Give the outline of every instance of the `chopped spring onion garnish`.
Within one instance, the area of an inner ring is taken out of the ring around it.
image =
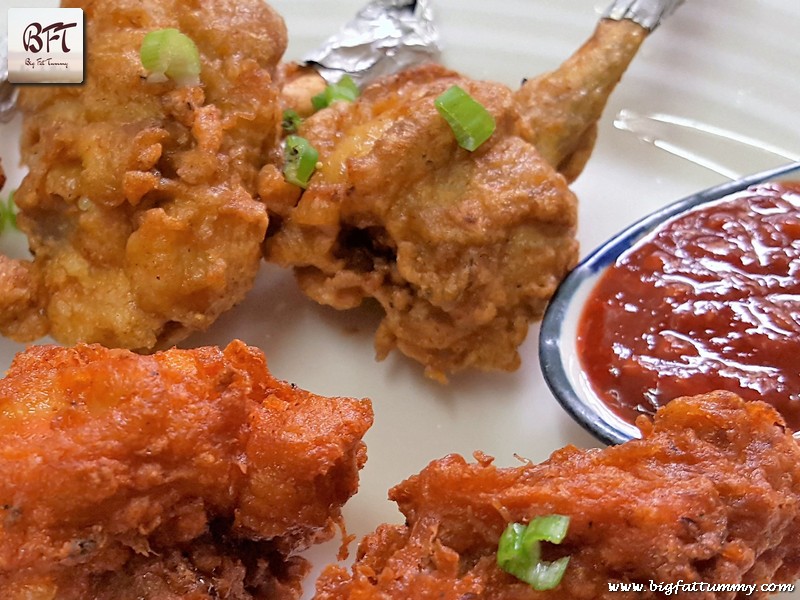
[[[315,170],[318,158],[318,152],[305,138],[295,135],[288,135],[285,141],[285,153],[284,176],[287,182],[296,185],[305,189],[311,176]]]
[[[140,56],[142,64],[150,73],[147,81],[156,82],[165,82],[168,78],[175,81],[178,85],[198,85],[201,67],[199,52],[195,44],[188,36],[173,28],[150,31],[144,38],[140,50]]]
[[[0,200],[0,233],[6,230],[6,226],[10,226],[12,228],[16,228],[16,209],[14,201],[14,195],[16,190],[11,190],[6,201]]]
[[[287,109],[283,111],[282,128],[287,133],[295,133],[302,122],[302,119],[298,113],[292,109]]]
[[[358,97],[360,92],[358,87],[349,75],[345,75],[336,83],[330,84],[320,93],[312,97],[312,105],[315,110],[320,110],[339,100],[353,102]]]
[[[495,120],[482,104],[477,101],[459,86],[454,85],[436,98],[435,105],[438,111],[451,127],[458,143],[462,147],[470,151],[474,151],[493,134],[496,126]]]
[[[564,557],[552,562],[542,561],[540,543],[542,541],[558,544],[564,539],[569,523],[569,517],[558,515],[548,515],[534,518],[527,526],[521,523],[510,523],[500,538],[497,553],[497,562],[500,568],[528,584],[535,590],[548,590],[557,586],[560,582],[569,561],[569,557]]]

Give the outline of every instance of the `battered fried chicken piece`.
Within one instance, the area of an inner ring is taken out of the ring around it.
[[[13,338],[30,336],[37,337],[44,335],[46,330],[41,320],[38,302],[38,279],[33,273],[33,266],[31,262],[15,260],[0,254],[0,332]],[[0,161],[0,191],[6,183],[6,177]]]
[[[602,21],[592,37],[561,69],[525,83],[516,93],[497,83],[475,81],[436,65],[418,67],[368,86],[356,103],[339,102],[307,119],[299,131],[319,151],[321,164],[303,194],[282,181],[272,165],[261,172],[260,189],[274,220],[264,247],[267,260],[294,268],[302,290],[316,301],[340,309],[354,308],[367,298],[375,298],[387,313],[375,337],[379,359],[395,348],[426,366],[426,375],[444,381],[447,374],[471,367],[486,370],[515,370],[521,363],[517,349],[526,336],[529,323],[539,319],[561,279],[578,260],[576,200],[566,183],[579,174],[592,149],[598,120],[607,98],[646,35],[646,30],[630,21]],[[463,88],[490,112],[497,124],[495,133],[473,153],[460,148],[449,126],[434,107],[434,99],[454,84]],[[286,101],[300,107],[296,85]]]
[[[316,600],[353,599],[422,599],[455,600],[490,598],[494,600],[652,598],[665,597],[649,588],[649,582],[762,583],[794,582],[800,575],[800,449],[776,411],[764,403],[744,401],[728,392],[677,399],[658,411],[653,423],[640,419],[643,439],[600,450],[580,450],[571,446],[555,452],[545,463],[497,469],[490,458],[477,453],[475,465],[454,454],[437,461],[389,492],[407,519],[405,525],[384,525],[363,540],[351,574],[338,566],[328,567],[317,585]],[[496,558],[498,539],[509,522],[525,522],[546,513],[570,516],[568,534],[560,545],[543,544],[543,560],[571,556],[560,585],[551,591],[537,591],[498,568]],[[609,583],[644,583],[644,593],[610,592]],[[675,596],[704,600],[739,597],[734,593],[696,592]],[[750,598],[766,596],[757,590]]]
[[[36,300],[37,292],[37,280],[32,274],[32,266],[30,262],[18,261],[0,255],[0,330],[13,337],[20,328],[24,330],[29,328],[31,324],[38,319],[38,309]],[[6,180],[5,173],[0,162],[0,190],[2,190]]]
[[[320,397],[277,380],[268,373],[262,352],[235,341],[225,349],[170,350],[147,356],[85,344],[72,349],[50,346],[34,347],[16,357],[5,379],[0,380],[0,587],[6,600],[141,599],[230,599],[297,598],[308,564],[295,554],[312,544],[332,537],[344,502],[357,490],[358,473],[366,458],[362,437],[373,419],[369,401]]]
[[[28,285],[36,310],[18,311],[16,322],[1,314],[0,331],[22,342],[48,332],[64,344],[82,341],[142,350],[173,342],[192,331],[204,329],[245,295],[254,281],[268,219],[263,203],[255,197],[258,169],[279,156],[281,109],[274,74],[287,42],[283,19],[260,0],[70,0],[64,5],[83,8],[86,20],[87,72],[82,86],[31,86],[21,91],[18,103],[23,115],[22,161],[30,169],[16,196],[19,228],[27,234],[35,258]],[[172,82],[149,83],[138,53],[147,32],[167,27],[179,28],[198,45],[202,67],[200,86],[178,86]],[[4,277],[0,286],[10,286],[9,277]]]

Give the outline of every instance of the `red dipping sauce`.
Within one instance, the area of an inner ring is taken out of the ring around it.
[[[598,396],[618,415],[631,423],[640,414],[653,414],[658,407],[676,397],[723,389],[735,392],[748,400],[763,400],[778,408],[792,429],[800,429],[800,182],[762,184],[670,219],[624,254],[604,273],[586,304],[578,328],[578,350],[584,371]]]

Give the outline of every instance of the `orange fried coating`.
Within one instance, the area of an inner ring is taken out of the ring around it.
[[[472,465],[454,454],[437,461],[389,492],[406,518],[406,525],[383,525],[362,541],[352,574],[337,565],[328,568],[318,583],[316,600],[352,599],[523,600],[663,598],[665,594],[650,590],[650,580],[659,583],[695,582],[737,584],[794,582],[800,575],[800,449],[774,408],[759,402],[746,403],[731,393],[717,392],[675,400],[658,411],[653,423],[641,419],[643,439],[600,450],[560,449],[541,465],[527,464],[514,468],[496,468],[484,454]],[[560,585],[551,591],[536,591],[496,566],[497,541],[509,522],[524,522],[548,513],[570,516],[568,534],[561,545],[543,544],[543,560],[571,557]],[[681,592],[674,597],[706,600],[739,597],[734,593],[694,592]],[[642,583],[644,592],[610,592],[609,583]],[[759,598],[767,595],[757,590],[750,597]]]
[[[294,553],[332,536],[344,502],[357,490],[358,473],[366,458],[362,437],[373,421],[370,402],[318,396],[277,380],[269,374],[262,352],[235,341],[226,348],[175,349],[146,356],[85,344],[72,349],[50,346],[34,347],[16,357],[5,379],[0,380],[0,587],[6,600],[221,598],[232,600],[299,597],[301,580],[309,565]]]
[[[539,319],[561,279],[577,261],[577,200],[566,184],[580,173],[592,149],[598,121],[606,100],[645,37],[645,30],[631,22],[602,22],[590,40],[558,70],[527,82],[516,92],[501,84],[473,80],[434,64],[417,67],[369,85],[355,103],[338,102],[306,119],[299,131],[320,152],[320,165],[302,195],[297,187],[293,196],[271,166],[263,169],[259,184],[273,220],[265,245],[266,259],[294,269],[302,291],[318,302],[339,309],[353,308],[369,297],[378,301],[385,313],[374,342],[380,359],[395,348],[424,365],[428,376],[441,380],[465,368],[514,371],[520,364],[518,350],[531,322]],[[493,135],[472,153],[458,146],[453,132],[434,106],[435,99],[454,84],[464,89],[490,113],[497,124]],[[311,79],[290,77],[286,99],[300,110],[303,90]]]
[[[288,40],[283,19],[261,0],[67,0],[63,5],[83,8],[86,21],[87,70],[81,86],[31,86],[21,90],[18,104],[23,116],[22,163],[30,169],[16,196],[19,228],[27,234],[34,259],[28,271],[0,269],[0,289],[14,287],[20,300],[13,304],[0,296],[0,331],[22,342],[49,333],[62,343],[89,342],[140,350],[168,345],[192,331],[206,329],[220,314],[240,301],[251,286],[260,263],[260,246],[267,228],[268,216],[256,193],[257,171],[279,156],[281,111],[275,73]],[[159,83],[148,80],[138,52],[148,31],[175,27],[190,37],[198,48],[201,62],[200,85],[180,86],[171,81]]]

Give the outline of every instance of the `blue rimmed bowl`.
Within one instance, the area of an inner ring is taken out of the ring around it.
[[[539,357],[545,380],[559,403],[584,429],[603,442],[609,444],[621,443],[641,436],[638,429],[612,412],[595,393],[582,368],[577,347],[577,334],[579,322],[587,299],[603,272],[616,261],[619,256],[666,221],[698,206],[715,201],[753,185],[771,181],[800,180],[800,163],[794,163],[756,174],[691,195],[666,206],[629,226],[585,257],[560,285],[548,306],[542,322],[539,341]]]

